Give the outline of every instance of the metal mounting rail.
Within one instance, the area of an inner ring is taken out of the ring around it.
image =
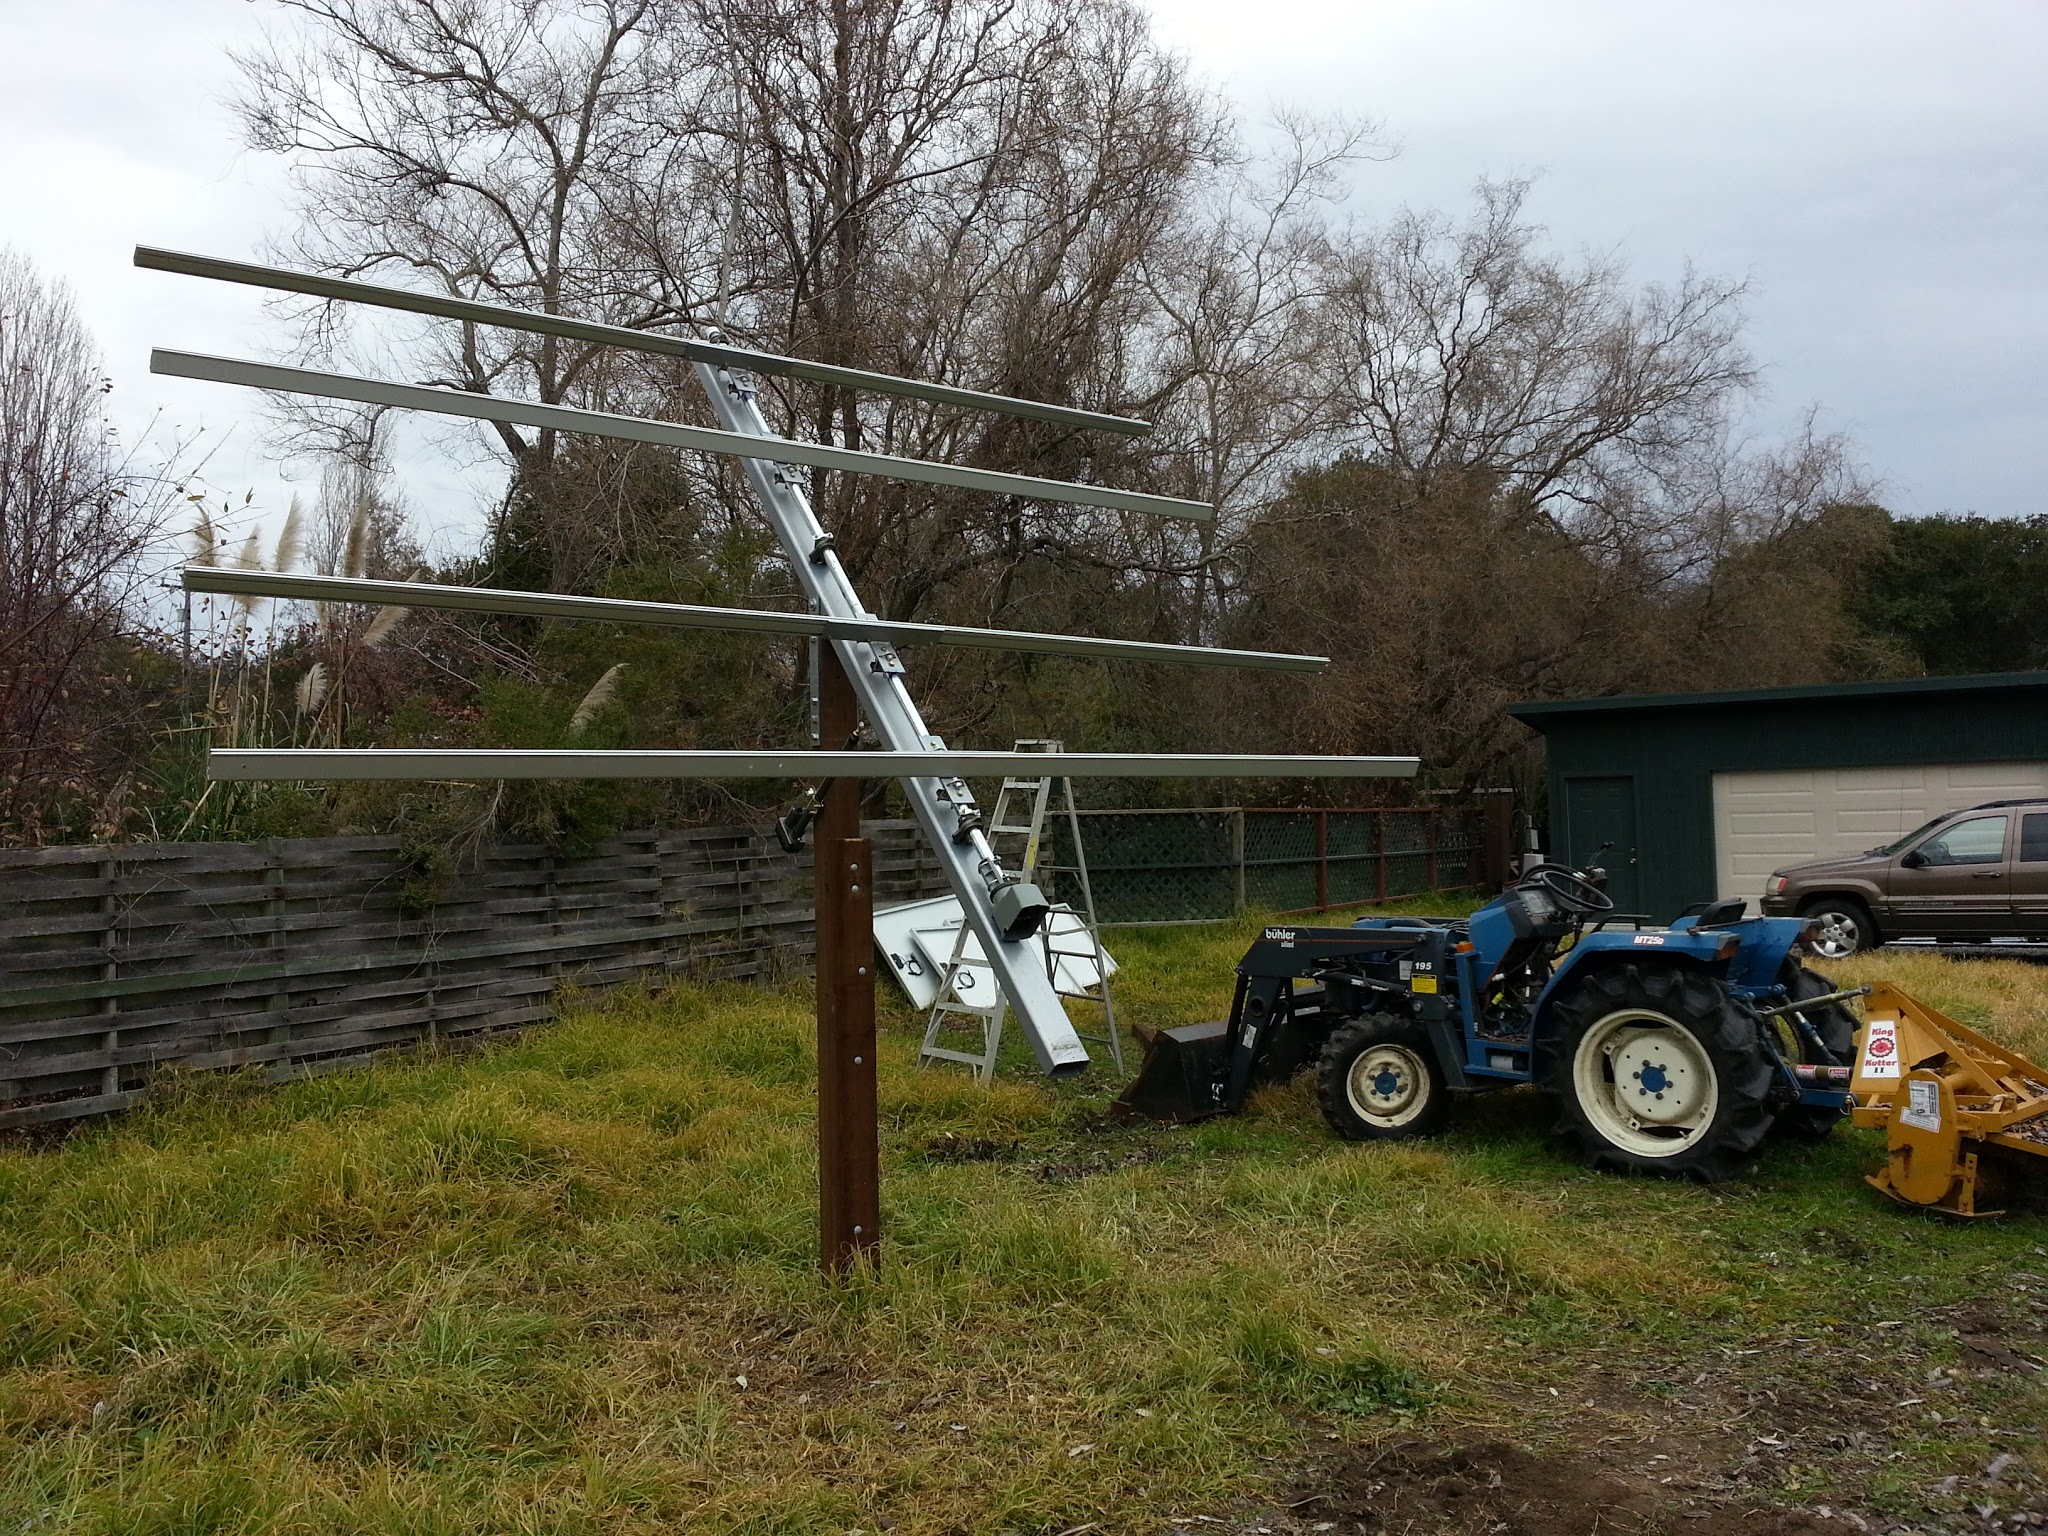
[[[232,567],[186,567],[180,579],[187,591],[624,623],[682,628],[871,640],[887,643],[935,643],[953,647],[1275,671],[1321,671],[1329,665],[1325,657],[873,619],[844,619],[809,613],[721,608],[712,606],[244,570]]]
[[[236,283],[671,356],[768,375],[782,376],[1089,429],[1140,437],[1152,430],[1151,422],[833,365],[724,344],[671,336],[631,328],[292,270],[138,245],[133,255],[137,267]]]
[[[1412,777],[1420,761],[1414,757],[974,751],[937,747],[923,750],[705,750],[309,748],[214,748],[209,755],[209,776],[217,779],[346,780],[654,779],[675,778],[896,778],[922,770],[954,777],[985,777],[1038,771],[1060,777],[1119,778],[1152,777],[1369,778]],[[950,792],[940,799],[950,812],[963,803],[961,789],[943,785]]]
[[[742,456],[753,446],[736,441],[738,434],[639,417],[257,362],[156,348],[151,355],[151,373],[496,422],[534,426],[730,456]],[[1214,506],[1171,497],[915,459],[775,437],[775,462],[882,476],[898,480],[1200,521],[1215,519]]]

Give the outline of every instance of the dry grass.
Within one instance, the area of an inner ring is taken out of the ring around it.
[[[1954,959],[1930,949],[1886,948],[1829,967],[1829,974],[1848,986],[1887,981],[1965,1025],[2048,1065],[2048,966],[2018,960]]]
[[[481,1056],[402,1064],[267,1092],[225,1080],[52,1149],[0,1151],[0,1530],[83,1532],[847,1532],[977,1532],[1140,1531],[1261,1489],[1303,1436],[1497,1419],[1501,1393],[1601,1368],[1618,1338],[1685,1359],[1826,1308],[1851,1308],[1873,1269],[1913,1268],[1930,1303],[1960,1298],[2045,1236],[2038,1221],[1957,1232],[1931,1251],[1924,1224],[1885,1207],[1852,1177],[1873,1151],[1864,1135],[1780,1153],[1732,1192],[1590,1177],[1549,1140],[1543,1105],[1520,1091],[1469,1104],[1441,1142],[1360,1148],[1332,1141],[1299,1086],[1266,1092],[1248,1116],[1193,1128],[1102,1131],[1096,1119],[1113,1082],[1056,1091],[1023,1075],[984,1090],[952,1072],[917,1072],[910,1018],[895,1018],[883,1059],[887,1262],[841,1287],[815,1276],[809,994],[687,987],[613,1002]],[[1249,927],[1118,935],[1127,1017],[1178,1023],[1221,1009]],[[2047,974],[1885,955],[1855,969],[1935,967],[1897,978],[1994,1035],[2036,1038]],[[983,1143],[988,1161],[952,1160],[961,1142]]]

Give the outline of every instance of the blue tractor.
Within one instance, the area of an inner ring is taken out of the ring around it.
[[[1595,1166],[1721,1180],[1742,1170],[1774,1131],[1818,1140],[1846,1114],[1856,1020],[1845,1004],[1866,989],[1843,991],[1802,964],[1811,926],[1799,918],[1746,918],[1740,899],[1706,904],[1662,927],[1616,917],[1600,871],[1543,863],[1466,919],[1367,918],[1348,928],[1268,926],[1242,959],[1229,1019],[1155,1032],[1142,1071],[1118,1101],[1124,1113],[1184,1121],[1237,1110],[1254,1087],[1313,1068],[1321,1112],[1339,1136],[1355,1140],[1425,1137],[1444,1125],[1456,1094],[1533,1083],[1558,1101],[1564,1129]]]

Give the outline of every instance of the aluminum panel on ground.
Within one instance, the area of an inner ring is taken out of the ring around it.
[[[877,910],[874,921],[876,945],[894,977],[916,1009],[928,1012],[937,1001],[939,979],[944,973],[964,918],[958,898],[947,896]],[[1033,940],[1048,965],[1056,990],[1063,996],[1086,996],[1099,986],[1104,975],[1093,954],[1095,940],[1083,917],[1069,906],[1053,907],[1041,932]],[[970,935],[962,963],[988,969],[978,939]],[[1106,947],[1102,952],[1111,976],[1119,969]],[[972,997],[972,983],[962,991]]]

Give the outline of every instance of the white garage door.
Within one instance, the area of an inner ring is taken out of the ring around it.
[[[1838,854],[1854,853],[1889,842],[1946,811],[1990,800],[2048,794],[2048,763],[2035,762],[1715,773],[1713,788],[1718,895],[1757,898],[1770,871],[1785,865]]]

